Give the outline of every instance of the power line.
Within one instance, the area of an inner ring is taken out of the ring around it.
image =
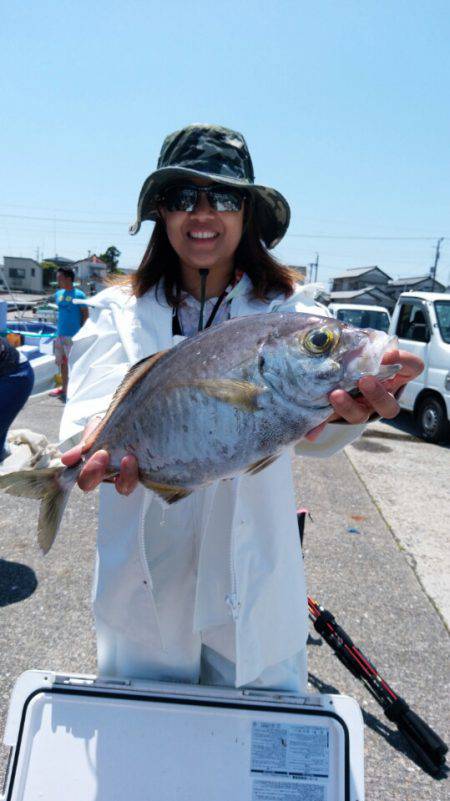
[[[433,241],[438,237],[434,236],[383,236],[375,235],[377,236],[369,235],[337,235],[315,234],[306,234],[286,233],[286,237],[321,239],[350,240],[388,240],[409,241],[407,240],[423,241],[428,240]]]
[[[365,240],[374,241],[381,240],[392,241],[433,241],[437,239],[437,236],[396,236],[374,235],[357,235],[353,234],[345,235],[312,234],[308,233],[291,233],[287,232],[286,237],[296,238],[317,239],[346,240]],[[67,218],[8,214],[0,213],[0,218],[18,219],[64,223],[68,223],[88,225],[110,225],[120,227],[128,227],[129,223],[123,221],[105,220],[90,220]]]
[[[23,215],[0,214],[0,217],[15,219],[23,219],[40,221],[59,222],[69,223],[90,224],[96,225],[99,224],[107,225],[111,224],[114,225],[127,226],[130,224],[121,221],[105,220],[81,220],[66,218],[33,216]]]
[[[92,212],[72,208],[50,207],[45,207],[28,204],[20,204],[0,203],[0,208],[33,209],[41,211],[48,211],[54,214],[57,212],[81,214],[89,214]],[[302,215],[302,219],[306,222],[310,222],[323,224],[342,225],[344,226],[349,224],[349,220],[335,219],[319,217],[311,217]],[[112,212],[114,211],[102,212],[100,213],[117,217],[128,215],[129,212],[120,211]],[[386,228],[397,228],[400,226],[391,224],[388,225],[378,224],[377,227]],[[316,236],[312,234],[288,234],[288,236]],[[417,237],[419,238],[432,239],[436,239],[436,236]],[[116,220],[108,220],[114,224],[123,224]],[[55,217],[43,218],[37,218],[33,217],[33,219],[50,219],[53,221]],[[370,227],[371,224],[364,223],[365,227]],[[15,216],[13,215],[8,215],[0,214],[0,216]],[[407,236],[406,239],[417,238]],[[71,221],[71,218],[63,218],[66,220]],[[16,215],[21,219],[22,215]],[[90,222],[97,222],[94,220]]]

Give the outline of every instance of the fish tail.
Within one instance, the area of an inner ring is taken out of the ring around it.
[[[0,476],[0,488],[7,493],[15,496],[33,498],[41,500],[38,527],[38,542],[44,554],[50,550],[58,530],[67,502],[71,490],[79,472],[80,464],[70,468],[59,466],[34,470],[21,470]]]

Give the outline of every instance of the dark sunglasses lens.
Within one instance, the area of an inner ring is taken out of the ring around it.
[[[174,188],[167,190],[164,196],[164,205],[169,212],[179,211],[190,212],[194,210],[197,200],[197,190],[185,187],[174,187]]]
[[[241,193],[231,190],[208,190],[208,198],[211,205],[217,212],[236,212],[240,210],[242,206],[243,196]]]
[[[196,187],[173,187],[165,191],[163,203],[166,209],[170,212],[180,211],[183,212],[193,212],[198,202],[200,193],[205,192],[208,198],[208,202],[213,209],[218,212],[236,212],[241,209],[243,200],[243,194],[237,191],[221,188],[216,189],[214,188],[201,189]]]

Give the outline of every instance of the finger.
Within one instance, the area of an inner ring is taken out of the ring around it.
[[[82,443],[79,443],[78,445],[68,450],[61,456],[61,460],[63,464],[67,466],[71,466],[77,463],[81,459],[82,453]]]
[[[109,461],[109,455],[107,451],[103,450],[99,450],[91,457],[88,460],[81,471],[78,480],[78,484],[81,489],[85,491],[90,491],[92,490],[101,483],[108,469]]]
[[[330,402],[339,418],[342,418],[351,424],[361,424],[367,421],[371,412],[365,405],[360,403],[343,390],[335,390],[328,395]]]
[[[373,410],[378,413],[381,417],[389,419],[395,417],[398,413],[400,408],[398,402],[382,383],[378,381],[372,376],[365,376],[358,382],[358,387],[366,400]]]
[[[385,353],[382,358],[381,364],[401,364],[401,369],[396,377],[403,377],[403,379],[409,380],[420,374],[424,368],[424,363],[422,359],[415,354],[402,350],[395,349]]]
[[[86,445],[89,434],[96,428],[101,420],[100,416],[95,416],[90,419],[85,428],[82,436],[82,440],[75,446],[64,453],[61,457],[62,463],[67,466],[71,466],[77,463],[81,459],[82,455],[87,449],[87,445]]]
[[[119,493],[125,495],[129,495],[134,490],[138,483],[138,463],[135,457],[131,455],[126,455],[121,461],[120,472],[115,481],[116,488]]]
[[[397,347],[385,352],[382,357],[381,362],[383,364],[395,364],[399,362],[400,358],[400,352]]]

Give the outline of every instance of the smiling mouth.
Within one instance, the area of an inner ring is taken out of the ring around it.
[[[214,232],[200,231],[191,231],[193,232],[188,232],[187,236],[191,239],[196,241],[203,240],[211,240],[215,239],[219,237],[219,233]]]

